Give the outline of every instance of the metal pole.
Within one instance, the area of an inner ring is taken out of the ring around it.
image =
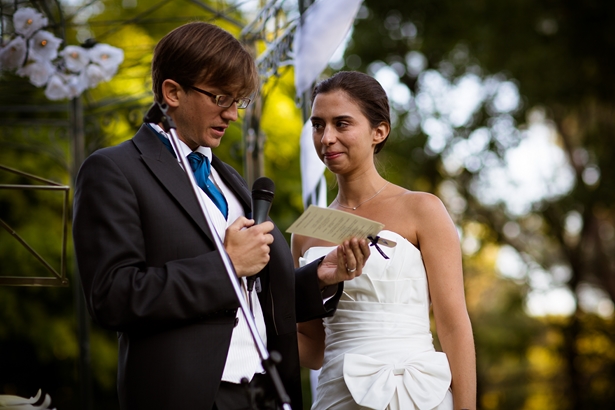
[[[76,312],[79,349],[78,369],[80,397],[80,409],[85,410],[92,410],[92,404],[91,368],[90,351],[90,340],[89,336],[90,326],[89,318],[86,307],[84,295],[81,289],[81,282],[75,257],[73,257],[74,274],[72,282]],[[71,116],[71,135],[72,160],[71,178],[72,185],[74,188],[78,170],[85,159],[84,124],[83,106],[81,97],[76,97],[71,100],[70,114]]]
[[[311,92],[309,89],[303,93],[301,105],[303,122],[305,123],[310,117],[311,113],[311,106],[310,102],[311,96]],[[313,0],[299,0],[299,10],[302,19],[304,13],[307,9],[313,2]]]
[[[243,135],[244,145],[244,177],[250,187],[255,180],[264,175],[264,163],[263,156],[264,136],[260,128],[260,122],[262,102],[262,96],[259,95],[255,100],[248,108],[244,117]]]

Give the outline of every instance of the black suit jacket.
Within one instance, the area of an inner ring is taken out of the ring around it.
[[[134,138],[117,146],[98,150],[87,158],[79,172],[75,190],[73,234],[78,265],[87,305],[92,318],[103,327],[117,331],[119,341],[118,390],[121,409],[212,409],[227,355],[238,303],[227,273],[187,178],[175,159],[149,127],[143,125]],[[289,248],[282,233],[275,228],[270,263],[260,273],[262,288],[259,297],[265,318],[269,351],[279,351],[283,359],[277,367],[295,409],[302,408],[296,329],[296,322],[330,314],[339,299],[341,285],[335,298],[324,307],[318,286],[315,263],[295,271]],[[250,192],[244,180],[234,169],[214,156],[212,163],[224,181],[235,193],[246,213],[250,213]]]

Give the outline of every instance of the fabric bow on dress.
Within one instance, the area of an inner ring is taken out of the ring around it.
[[[395,364],[386,363],[364,355],[349,353],[345,354],[343,368],[344,380],[356,403],[366,408],[384,410],[388,405],[397,403],[400,409],[407,410],[411,409],[430,410],[435,408],[443,400],[451,381],[449,365],[445,354],[438,352],[425,352],[410,356],[403,362]]]

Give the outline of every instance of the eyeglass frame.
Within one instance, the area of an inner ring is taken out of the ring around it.
[[[218,95],[211,93],[207,91],[191,85],[189,88],[200,93],[212,98],[216,105],[223,108],[227,108],[231,107],[233,103],[237,103],[237,109],[243,109],[247,108],[251,101],[251,99],[246,97],[234,98],[228,95]],[[231,104],[227,105],[222,105],[221,100],[223,98],[232,98]]]

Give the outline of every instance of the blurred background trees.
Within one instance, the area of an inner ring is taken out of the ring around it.
[[[609,1],[509,0],[504,2],[435,0],[365,0],[343,53],[333,59],[323,78],[341,69],[364,71],[376,77],[386,88],[392,103],[394,129],[385,149],[378,155],[381,171],[388,179],[409,189],[433,192],[444,200],[459,229],[464,256],[467,301],[475,331],[478,359],[479,409],[610,409],[615,401],[615,327],[613,309],[615,298],[615,180],[613,138],[615,134],[615,83],[607,76],[615,72],[615,4]],[[193,19],[215,22],[236,35],[252,16],[242,1],[208,1],[208,9],[189,1],[113,0],[87,2],[31,2],[62,7],[66,44],[78,44],[90,37],[123,49],[126,57],[115,78],[82,95],[86,155],[101,147],[131,138],[152,100],[149,66],[154,45],[168,31]],[[0,287],[0,393],[33,396],[40,387],[52,397],[54,406],[63,410],[79,408],[78,340],[72,289]],[[70,101],[50,103],[39,90],[20,77],[0,73],[0,164],[71,186],[72,169]],[[299,164],[299,135],[303,121],[295,101],[291,66],[265,84],[261,126],[265,133],[265,173],[277,183],[272,217],[283,230],[302,212]],[[17,230],[50,261],[58,262],[61,227],[58,196],[0,189],[0,218]],[[115,335],[92,324],[90,342],[94,408],[116,409],[115,376],[117,355]],[[0,275],[41,276],[41,270],[4,229],[0,231]],[[241,171],[244,151],[240,124],[230,128],[217,154]],[[0,170],[0,184],[30,183]],[[289,0],[289,15],[296,14],[296,3]],[[69,280],[74,267],[69,257]],[[336,188],[330,183],[331,200]]]

